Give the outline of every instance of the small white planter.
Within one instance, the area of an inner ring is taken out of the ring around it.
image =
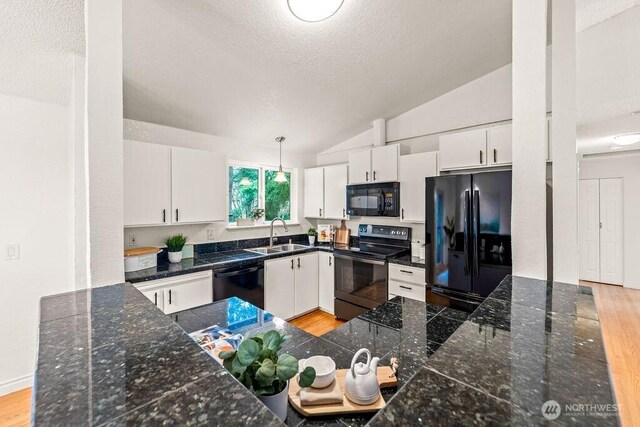
[[[237,221],[237,226],[254,226],[255,224],[255,220],[251,218],[238,218]]]
[[[279,419],[284,422],[287,417],[288,392],[289,388],[289,381],[283,391],[275,395],[267,396],[258,396],[258,399],[262,401],[263,404],[278,416]]]
[[[316,236],[308,236],[309,244],[309,245],[313,246],[315,244]]]
[[[181,251],[179,252],[168,252],[168,257],[170,262],[173,263],[179,263],[182,259],[182,253]]]

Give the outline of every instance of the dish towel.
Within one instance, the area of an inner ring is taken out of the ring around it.
[[[309,387],[300,389],[300,402],[302,406],[308,406],[328,404],[343,403],[343,394],[336,379],[330,385],[322,389],[317,389]]]

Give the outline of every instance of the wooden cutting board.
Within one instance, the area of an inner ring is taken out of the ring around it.
[[[351,402],[345,395],[342,403],[307,406],[302,406],[299,395],[300,387],[296,379],[290,381],[288,397],[291,404],[297,412],[307,417],[354,413],[361,413],[376,412],[384,407],[386,404],[381,394],[376,402],[369,405],[359,405]],[[397,378],[389,366],[379,366],[377,369],[377,377],[381,388],[388,388],[397,386]],[[349,369],[336,370],[336,379],[342,392],[344,393],[344,380]]]
[[[346,227],[346,224],[344,220],[341,221],[341,225],[340,227],[336,229],[335,236],[335,244],[342,245],[349,245],[350,231],[351,230]]]
[[[136,248],[128,249],[124,251],[124,256],[126,257],[144,255],[153,253],[157,253],[159,252],[159,248],[155,247],[139,247],[141,248]]]

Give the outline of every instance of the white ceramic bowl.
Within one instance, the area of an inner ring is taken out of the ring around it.
[[[312,356],[304,361],[304,367],[313,367],[316,372],[316,377],[311,387],[316,388],[324,388],[330,385],[334,381],[335,377],[336,365],[332,358],[325,356]]]

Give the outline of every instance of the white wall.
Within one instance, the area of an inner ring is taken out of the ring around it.
[[[111,0],[107,2],[99,0],[86,0],[85,6],[86,48],[86,90],[85,97],[86,109],[85,146],[87,152],[88,182],[88,195],[87,204],[89,219],[89,258],[91,286],[106,286],[124,281],[123,260],[123,149],[122,134],[123,130],[122,19],[122,0]]]
[[[70,249],[69,240],[74,234],[71,176],[68,171],[69,127],[69,112],[68,107],[9,96],[0,95],[0,168],[3,178],[0,182],[0,285],[2,291],[0,302],[0,395],[31,385],[31,378],[34,369],[39,315],[39,299],[43,296],[73,290],[73,253]],[[4,260],[8,244],[20,244],[20,259],[11,261]]]
[[[274,140],[273,148],[265,146],[252,144],[231,139],[148,123],[124,119],[124,139],[181,147],[213,151],[227,154],[227,161],[236,161],[253,162],[266,165],[277,166],[279,162],[279,153],[278,146]],[[126,228],[124,235],[124,245],[128,248],[129,236],[135,233],[139,246],[163,246],[163,240],[166,236],[177,233],[185,234],[189,239],[190,243],[204,243],[252,238],[269,236],[269,228],[241,229],[230,230],[226,228],[226,221],[209,224],[181,225],[170,226]],[[299,168],[297,191],[299,203],[298,210],[300,226],[290,226],[288,234],[284,232],[281,226],[276,228],[279,235],[305,233],[311,224],[302,217],[303,209],[303,181],[304,177],[303,168],[315,166],[315,156],[310,154],[298,153],[283,150],[282,156],[283,168]],[[207,228],[214,228],[215,240],[209,240],[207,236]],[[287,147],[284,141],[283,148]]]
[[[615,155],[603,155],[585,158],[580,161],[579,172],[580,179],[612,178],[623,178],[623,194],[624,242],[624,286],[640,288],[640,240],[640,221],[637,220],[640,216],[640,153],[631,153]]]

